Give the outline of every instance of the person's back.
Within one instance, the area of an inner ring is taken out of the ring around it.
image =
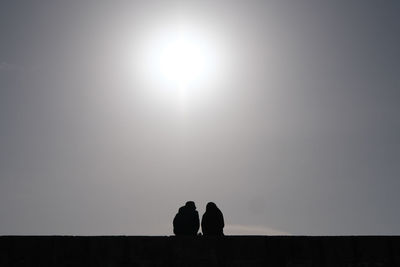
[[[223,215],[222,213],[217,206],[213,202],[209,202],[206,207],[206,212],[203,214],[201,224],[203,235],[207,236],[208,235],[223,235],[224,221]]]
[[[181,207],[173,220],[174,232],[175,235],[197,235],[198,230],[200,225],[198,211],[197,213],[196,207],[193,201],[188,201],[185,206]]]
[[[173,231],[175,235],[183,235],[185,231],[184,229],[185,225],[184,218],[184,212],[185,206],[181,207],[180,207],[178,212],[175,216],[173,222]]]

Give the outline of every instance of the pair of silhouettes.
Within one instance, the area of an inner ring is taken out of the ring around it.
[[[180,207],[173,221],[174,234],[178,236],[185,235],[197,235],[200,225],[199,217],[194,201],[187,201],[184,207]],[[209,202],[206,207],[206,212],[202,215],[201,226],[203,235],[207,236],[214,235],[223,235],[224,220],[222,212],[221,212],[214,202]]]

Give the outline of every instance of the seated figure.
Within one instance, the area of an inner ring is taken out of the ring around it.
[[[185,206],[179,208],[179,210],[175,217],[173,221],[173,230],[175,235],[178,236],[185,235],[189,235],[196,236],[200,225],[198,212],[197,212],[195,204],[193,201],[190,201],[186,202]]]
[[[202,231],[204,236],[212,236],[210,235],[219,236],[223,236],[224,220],[223,215],[219,208],[217,207],[215,203],[211,202],[209,202],[206,207],[206,212],[203,214],[201,223]]]

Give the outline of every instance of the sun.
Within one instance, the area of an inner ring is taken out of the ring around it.
[[[221,76],[223,51],[217,36],[213,31],[205,27],[180,21],[180,22],[163,25],[148,35],[141,51],[141,64],[142,72],[147,84],[151,85],[152,88],[157,88],[157,94],[184,106],[193,105],[207,95],[211,87],[215,87]]]

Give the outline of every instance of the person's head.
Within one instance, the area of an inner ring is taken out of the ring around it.
[[[180,207],[178,213],[183,213],[185,208],[186,207]]]
[[[215,203],[213,202],[208,202],[206,206],[206,211],[209,210],[213,210],[217,209],[217,207]]]
[[[194,201],[187,201],[185,205],[185,207],[195,210],[196,208]]]

